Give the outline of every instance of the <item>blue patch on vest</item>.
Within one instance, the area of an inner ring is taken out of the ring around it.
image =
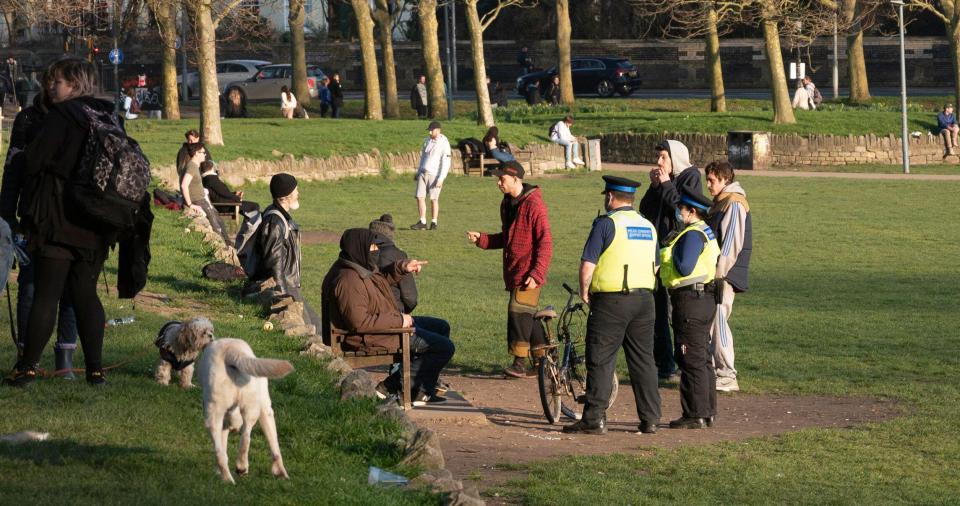
[[[710,227],[709,226],[705,226],[703,231],[708,238],[708,240],[715,240],[716,238],[714,233]]]
[[[653,240],[653,233],[651,228],[645,227],[630,227],[626,227],[628,240]]]

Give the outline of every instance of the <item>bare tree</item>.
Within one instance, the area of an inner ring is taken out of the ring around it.
[[[177,36],[176,19],[178,0],[148,0],[147,4],[154,17],[160,37],[162,46],[161,53],[161,84],[163,108],[163,115],[164,119],[179,120],[181,115],[179,105],[179,97],[176,79],[176,42]]]
[[[939,19],[944,24],[946,31],[946,36],[949,42],[955,89],[955,100],[960,101],[960,1],[952,0],[908,0],[908,6],[913,9],[921,9],[931,13]]]
[[[556,15],[557,19],[556,40],[558,59],[557,67],[560,78],[561,92],[561,100],[564,104],[573,105],[574,101],[574,96],[572,80],[571,59],[571,34],[570,11],[569,0],[556,0]]]
[[[365,106],[364,115],[365,119],[382,120],[383,116],[381,101],[379,79],[376,58],[374,35],[374,25],[368,0],[351,0],[357,22],[357,29],[361,45],[362,66],[364,74],[365,96]]]
[[[307,78],[307,71],[305,51],[305,11],[304,0],[289,0],[289,9],[288,18],[290,33],[293,92],[297,99],[299,104],[305,106],[310,103],[310,97]]]
[[[486,82],[487,76],[485,66],[483,31],[494,21],[504,8],[511,7],[532,7],[536,5],[536,0],[496,0],[492,8],[480,16],[477,9],[478,0],[461,0],[466,8],[467,25],[470,33],[472,57],[474,69],[474,82],[477,99],[477,123],[492,127],[495,123]]]
[[[420,0],[417,6],[418,16],[421,28],[421,45],[425,65],[429,98],[429,114],[431,119],[446,116],[448,105],[445,92],[444,79],[440,57],[438,34],[438,22],[436,14],[437,8],[437,0]]]
[[[393,47],[393,33],[395,18],[390,11],[389,0],[376,0],[376,8],[372,13],[373,20],[375,21],[383,58],[386,117],[395,119],[400,117],[400,112],[397,87],[397,81]]]

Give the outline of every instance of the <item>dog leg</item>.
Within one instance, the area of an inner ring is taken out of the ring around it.
[[[275,477],[286,479],[290,477],[285,469],[278,441],[277,430],[272,407],[268,406],[261,411],[260,420],[261,429],[267,440],[273,462],[272,468],[272,472]]]
[[[191,364],[179,372],[180,388],[186,389],[193,388],[192,379],[194,371],[194,365]]]
[[[251,434],[253,427],[256,423],[259,412],[249,409],[241,411],[242,421],[242,425],[240,431],[240,441],[239,452],[236,464],[236,470],[238,474],[245,475],[249,470],[249,465],[248,460]]]
[[[171,372],[171,367],[169,363],[161,359],[158,364],[156,370],[155,375],[155,379],[159,385],[168,385],[170,380]]]
[[[222,435],[223,429],[223,412],[211,406],[207,416],[206,425],[214,446],[217,464],[221,477],[224,482],[235,483],[228,467],[228,458],[224,439]]]

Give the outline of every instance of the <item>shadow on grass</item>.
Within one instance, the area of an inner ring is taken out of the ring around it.
[[[99,467],[121,458],[137,455],[145,455],[155,451],[144,447],[125,447],[110,445],[92,445],[79,443],[72,441],[52,441],[50,442],[33,442],[17,445],[0,444],[0,459],[30,462],[36,465],[56,465],[61,466],[75,461]]]

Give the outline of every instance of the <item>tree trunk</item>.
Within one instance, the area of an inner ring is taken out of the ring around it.
[[[774,111],[773,122],[777,124],[792,124],[796,122],[787,85],[782,56],[777,21],[767,19],[762,22],[764,35],[765,47],[770,74],[770,82]]]
[[[221,113],[219,103],[219,94],[216,67],[216,29],[212,16],[210,4],[205,2],[190,3],[193,13],[193,19],[197,40],[198,71],[200,83],[201,115],[200,119],[202,139],[204,143],[212,145],[223,145],[223,138],[221,128]]]
[[[162,0],[155,5],[154,14],[158,24],[163,46],[162,51],[161,84],[164,119],[179,120],[180,116],[178,86],[176,81],[177,63],[175,42],[177,35],[176,10],[173,1]]]
[[[292,78],[293,92],[299,104],[306,106],[310,103],[311,98],[309,92],[305,51],[305,30],[304,25],[305,19],[304,0],[289,0],[289,14],[288,19],[290,32],[292,68]]]
[[[361,45],[362,66],[364,74],[365,100],[364,118],[372,120],[382,120],[383,118],[378,71],[377,67],[374,36],[374,25],[371,15],[369,4],[366,0],[351,0],[357,22],[357,29]]]
[[[711,112],[726,112],[725,90],[724,85],[720,53],[720,46],[718,32],[718,15],[716,9],[710,4],[707,8],[707,24],[708,32],[706,38],[706,59],[708,80],[711,90],[711,97],[710,108]]]
[[[392,42],[393,20],[389,11],[388,0],[376,0],[376,9],[373,14],[373,18],[376,24],[383,57],[385,96],[385,111],[386,117],[395,119],[400,118],[400,110],[398,97],[396,72]]]
[[[448,107],[445,90],[444,79],[440,55],[438,35],[438,21],[436,16],[437,0],[421,0],[418,4],[418,14],[421,30],[421,42],[427,80],[429,100],[429,117],[434,118],[446,117]]]
[[[575,99],[573,90],[571,64],[571,47],[570,43],[571,31],[569,0],[556,0],[557,31],[556,40],[558,59],[558,67],[561,89],[561,102],[567,105],[573,105]]]
[[[847,50],[849,81],[849,98],[851,102],[858,103],[866,102],[871,98],[870,94],[863,47],[863,32],[861,24],[855,21],[860,15],[861,0],[844,0],[841,7],[843,16],[846,23],[853,23],[853,27],[847,35]]]
[[[477,10],[477,0],[464,0],[471,43],[472,57],[474,69],[474,82],[477,99],[477,123],[490,127],[495,125],[492,109],[490,102],[486,79],[483,37],[483,30]]]
[[[955,100],[954,104],[960,102],[960,22],[955,21],[950,25],[946,25],[950,45],[955,89]]]

